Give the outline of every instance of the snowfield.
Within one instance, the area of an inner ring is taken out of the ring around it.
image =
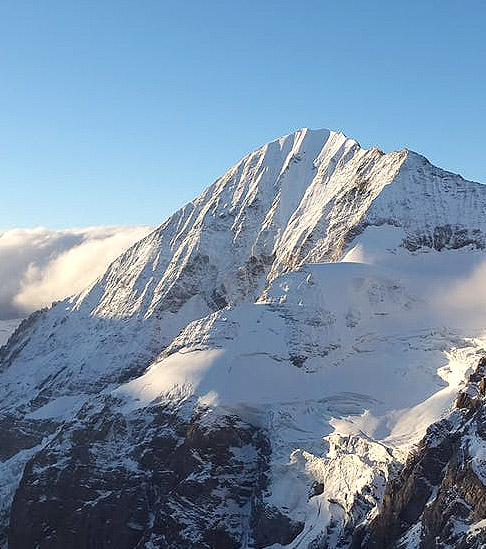
[[[165,400],[197,398],[198,405],[212,410],[216,414],[235,414],[269,433],[273,451],[271,503],[307,526],[289,547],[306,547],[333,523],[344,522],[358,493],[370,490],[374,505],[380,500],[389,474],[424,435],[428,426],[446,416],[486,345],[486,310],[462,324],[469,313],[456,303],[452,311],[447,299],[442,307],[437,298],[441,283],[444,291],[461,257],[458,284],[484,257],[469,250],[453,253],[429,252],[418,258],[397,249],[380,254],[379,266],[345,261],[358,248],[370,258],[371,254],[364,243],[370,240],[366,232],[341,263],[311,264],[275,279],[256,304],[228,308],[190,324],[167,349],[168,356],[154,363],[145,374],[115,390],[115,394],[126,399],[125,411]],[[372,243],[389,241],[389,228],[374,229]],[[313,484],[323,484],[323,493],[308,500],[308,492]],[[414,263],[419,265],[418,273],[411,270]],[[430,291],[434,283],[437,293]]]

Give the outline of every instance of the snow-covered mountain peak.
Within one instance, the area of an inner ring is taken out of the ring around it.
[[[83,304],[97,315],[114,316],[150,315],[160,307],[177,308],[184,297],[178,289],[180,278],[192,278],[193,270],[202,270],[212,279],[210,294],[204,297],[211,308],[257,295],[265,285],[266,276],[273,278],[281,272],[310,260],[326,260],[339,258],[341,251],[335,240],[342,239],[361,219],[382,188],[393,180],[405,158],[404,152],[399,151],[386,155],[377,149],[365,150],[339,132],[303,129],[265,145],[246,156],[192,202],[177,212],[158,229],[117,261],[91,291],[78,300],[77,308]],[[201,286],[186,279],[183,294],[202,292]],[[237,276],[238,269],[246,269],[244,280]]]
[[[307,262],[336,261],[345,255],[354,238],[368,227],[386,225],[403,229],[403,238],[398,244],[414,249],[424,246],[435,248],[464,246],[469,243],[482,248],[485,243],[484,207],[486,192],[484,187],[434,167],[418,154],[403,150],[386,154],[376,148],[366,150],[340,132],[302,129],[265,145],[246,156],[224,174],[211,186],[113,264],[102,279],[78,300],[76,306],[86,308],[98,317],[148,317],[161,310],[176,311],[193,296],[200,296],[209,310],[258,296],[268,282],[283,272],[300,266]]]
[[[120,508],[120,481],[140,514],[103,527],[103,543],[155,546],[180,547],[307,547],[326,539],[329,547],[347,546],[348,528],[374,514],[390,472],[428,425],[446,413],[485,343],[484,312],[450,308],[443,294],[462,296],[460,283],[478,278],[486,246],[486,187],[435,167],[419,155],[404,150],[385,153],[376,148],[367,150],[338,131],[302,129],[269,143],[245,156],[195,199],[119,257],[91,287],[22,323],[0,355],[0,425],[7,434],[0,448],[5,481],[0,489],[0,524],[7,519],[14,492],[12,537],[20,548],[38,543],[37,521],[55,523],[58,517],[44,514],[46,498],[57,501],[81,485],[89,488],[73,497],[73,517],[69,524],[89,523]],[[72,545],[71,530],[62,538],[64,520],[54,528],[61,547]],[[185,512],[187,500],[210,521]]]
[[[167,345],[189,322],[230,305],[256,301],[277,277],[310,263],[333,262],[343,260],[377,262],[386,266],[391,252],[454,249],[468,246],[483,250],[486,244],[486,188],[434,167],[420,156],[405,150],[384,153],[377,148],[366,150],[340,132],[304,128],[267,144],[244,157],[195,199],[166,220],[162,225],[115,260],[103,276],[79,296],[58,305],[47,317],[39,334],[39,344],[53,354],[60,351],[45,341],[53,329],[56,338],[69,340],[72,329],[77,334],[77,325],[94,324],[90,332],[97,341],[100,325],[106,334],[103,341],[118,340],[117,353],[102,341],[93,345],[87,340],[87,355],[77,357],[74,363],[89,386],[92,382],[92,369],[79,366],[85,363],[103,362],[103,375],[121,375],[118,354],[126,357],[131,366],[138,368]],[[28,353],[28,345],[20,354],[30,363],[39,351]],[[14,344],[5,356],[17,356]],[[49,375],[42,367],[38,375]]]

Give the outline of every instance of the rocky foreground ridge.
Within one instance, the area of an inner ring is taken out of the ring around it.
[[[464,549],[484,547],[486,543],[486,502],[485,498],[486,460],[486,355],[479,360],[477,368],[469,377],[469,382],[459,393],[451,413],[445,418],[431,425],[427,430],[426,435],[409,457],[404,468],[388,485],[378,515],[365,528],[355,533],[355,540],[352,547],[384,548],[409,546],[419,549],[449,547]]]
[[[481,280],[486,244],[486,187],[432,166],[425,158],[406,150],[389,153],[366,149],[337,132],[302,130],[272,142],[245,157],[198,197],[117,259],[91,288],[25,320],[0,351],[0,543],[11,548],[112,547],[166,548],[363,547],[480,547],[484,540],[483,387],[485,312],[467,297],[467,289]]]

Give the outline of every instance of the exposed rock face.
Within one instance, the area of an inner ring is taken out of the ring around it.
[[[468,385],[457,397],[456,408],[448,418],[430,426],[425,437],[398,477],[391,481],[386,491],[380,513],[373,521],[362,541],[356,541],[355,547],[384,548],[416,547],[421,549],[453,547],[467,549],[483,547],[486,542],[486,367],[486,357],[481,359],[476,370],[470,377]]]
[[[13,502],[9,533],[9,547],[13,549],[30,547],[51,548],[135,547],[200,548],[238,548],[255,538],[255,547],[291,541],[302,527],[275,510],[266,508],[262,501],[262,493],[267,485],[268,460],[270,451],[268,441],[261,431],[236,417],[224,416],[210,421],[203,409],[183,421],[184,410],[177,410],[170,406],[160,406],[127,416],[109,412],[110,399],[99,399],[98,403],[88,406],[80,412],[75,423],[65,428],[28,463]]]
[[[387,484],[399,466],[393,441],[424,434],[410,419],[412,434],[391,433],[398,410],[413,410],[437,396],[430,422],[444,414],[482,342],[470,332],[428,316],[423,295],[407,285],[393,269],[396,263],[435,273],[444,255],[456,270],[455,252],[472,270],[486,241],[486,187],[431,166],[423,157],[405,150],[386,154],[377,149],[366,150],[337,132],[302,130],[268,144],[242,159],[197,198],[117,259],[101,278],[79,295],[36,313],[23,322],[0,353],[0,543],[11,548],[49,547],[191,548],[342,547],[361,542]],[[442,483],[443,466],[454,458],[450,436],[460,428],[450,418],[435,427],[436,450],[417,462],[427,473],[419,504],[402,503],[412,525],[431,494],[427,483]],[[400,537],[407,531],[387,518],[390,528],[382,535]],[[377,263],[358,256],[372,240]],[[379,522],[373,523],[368,542],[381,539]],[[388,489],[384,511],[399,506]],[[410,493],[418,488],[420,471],[408,480]],[[480,493],[471,476],[461,482]],[[468,395],[459,404],[469,410]]]

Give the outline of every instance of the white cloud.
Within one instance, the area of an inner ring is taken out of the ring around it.
[[[484,340],[486,336],[486,260],[473,261],[478,258],[479,254],[473,254],[469,262],[465,254],[457,254],[457,272],[447,281],[442,280],[438,277],[438,283],[434,286],[429,286],[431,292],[426,297],[429,311],[440,324],[455,329],[459,333],[468,333],[469,337]],[[464,269],[464,264],[470,267]]]
[[[33,229],[13,229],[0,233],[0,319],[14,318],[25,315],[39,308],[80,291],[104,272],[109,264],[128,247],[149,233],[150,227],[94,227],[82,229],[55,230],[40,227]]]
[[[468,314],[481,313],[486,312],[486,261],[481,262],[470,275],[449,285],[437,299],[442,301],[444,305],[454,310],[463,311]]]

